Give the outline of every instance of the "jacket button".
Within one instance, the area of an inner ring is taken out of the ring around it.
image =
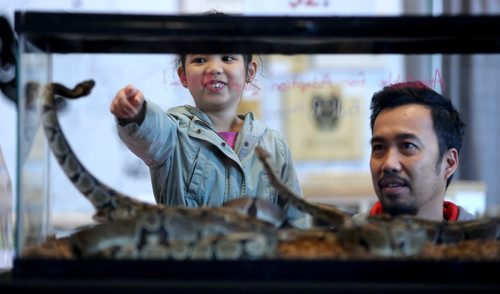
[[[201,133],[201,129],[198,129],[197,132],[199,135]]]
[[[225,147],[227,145],[225,144],[227,143],[223,142],[221,143],[222,147]]]
[[[248,142],[244,142],[244,146],[247,147],[248,147],[249,143]]]

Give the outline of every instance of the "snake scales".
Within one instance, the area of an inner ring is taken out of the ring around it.
[[[43,126],[52,151],[66,175],[83,195],[92,203],[96,210],[94,217],[100,223],[93,227],[77,231],[68,238],[75,255],[85,258],[92,257],[115,258],[227,259],[255,259],[276,257],[276,248],[280,241],[306,234],[313,234],[317,231],[303,231],[281,228],[286,222],[283,211],[259,198],[240,198],[220,207],[189,208],[147,204],[119,192],[101,182],[88,171],[75,155],[66,139],[58,122],[55,101],[56,97],[74,99],[88,95],[96,83],[90,80],[78,84],[72,90],[58,83],[49,83],[44,90]],[[279,181],[270,168],[265,150],[259,148],[258,154],[274,186],[291,204],[331,225],[335,230],[335,234],[344,247],[354,250],[362,249],[376,255],[389,256],[406,256],[418,253],[426,242],[458,242],[465,239],[497,239],[498,218],[466,222],[450,223],[437,223],[410,217],[388,218],[371,218],[367,225],[355,225],[347,214],[334,207],[311,203],[297,196]],[[329,230],[323,234],[333,234]]]

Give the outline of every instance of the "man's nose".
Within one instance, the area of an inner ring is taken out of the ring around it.
[[[383,172],[392,173],[401,171],[402,168],[400,160],[400,153],[396,150],[394,148],[390,148],[385,155],[382,160],[382,170]]]

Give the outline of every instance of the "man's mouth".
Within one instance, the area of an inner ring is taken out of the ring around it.
[[[408,182],[404,179],[397,177],[385,177],[387,178],[382,178],[379,182],[379,186],[383,193],[386,194],[398,194],[402,192],[405,189],[409,187]]]

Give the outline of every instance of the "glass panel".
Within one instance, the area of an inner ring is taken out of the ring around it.
[[[288,139],[306,198],[312,201],[334,204],[352,213],[368,210],[376,199],[371,183],[369,165],[371,132],[369,127],[370,101],[372,94],[384,86],[398,82],[418,80],[439,92],[453,93],[458,82],[456,76],[444,71],[442,62],[451,58],[494,58],[498,55],[411,55],[331,54],[294,55],[264,54],[260,56],[260,73],[254,83],[247,88],[240,106],[241,113],[251,111],[266,125],[283,133]],[[121,192],[147,202],[154,203],[149,172],[146,165],[129,151],[117,136],[115,121],[109,110],[111,100],[119,89],[130,83],[142,90],[147,98],[166,110],[175,106],[193,103],[190,93],[180,84],[176,71],[175,56],[166,54],[52,54],[24,53],[22,57],[22,83],[26,89],[33,80],[42,85],[51,77],[53,81],[71,87],[84,80],[93,79],[97,85],[87,97],[62,102],[59,111],[59,119],[67,138],[78,157],[92,174],[105,183]],[[64,235],[79,227],[93,223],[93,208],[66,177],[52,155],[48,156],[44,136],[39,127],[40,95],[33,101],[27,93],[22,100],[20,121],[21,149],[21,178],[19,199],[24,231],[20,237],[28,242],[38,242],[46,234]],[[474,183],[465,182],[456,177],[457,188],[452,185],[449,197],[478,215],[486,214],[485,178],[469,174]],[[494,128],[492,117],[483,120],[486,127]],[[469,150],[464,150],[463,156],[468,156]],[[468,70],[459,66],[458,71]]]
[[[48,151],[45,137],[40,124],[42,106],[40,97],[44,85],[51,80],[51,54],[40,52],[21,36],[19,44],[20,52],[18,75],[19,79],[18,98],[18,153],[17,216],[16,234],[18,250],[26,244],[40,243],[48,236],[48,218],[50,211],[49,201],[51,196],[47,193],[49,180],[51,176],[48,166]]]

